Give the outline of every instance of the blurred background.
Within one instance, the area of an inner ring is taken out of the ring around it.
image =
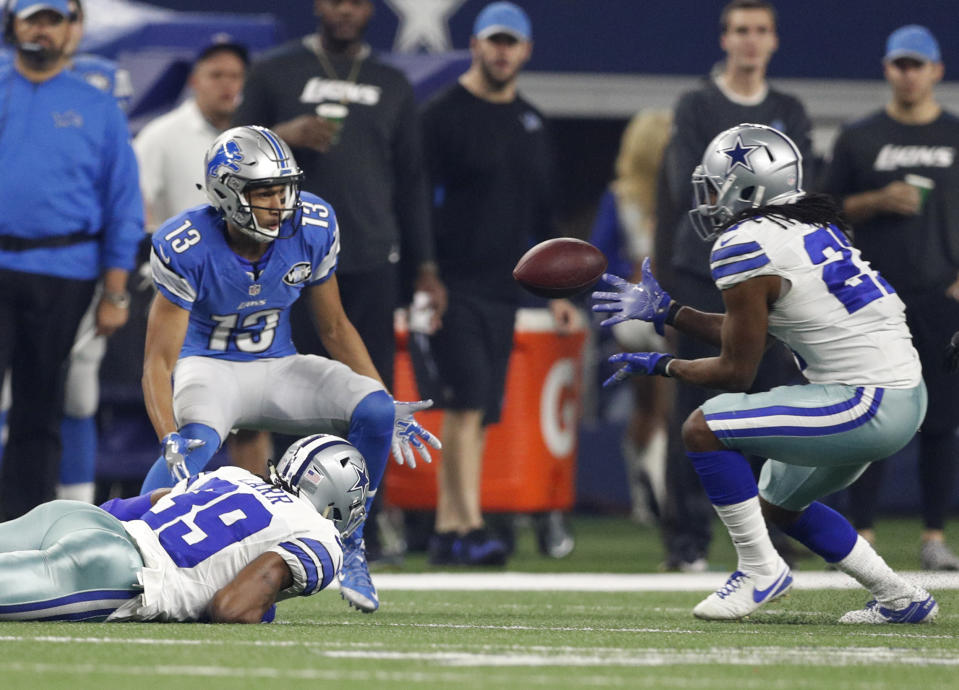
[[[534,54],[519,82],[520,90],[548,116],[557,156],[557,215],[565,235],[587,238],[602,194],[613,176],[615,158],[626,123],[639,109],[672,109],[680,92],[696,87],[722,57],[718,41],[721,0],[680,0],[655,4],[638,0],[521,0],[534,25]],[[945,108],[959,111],[959,83],[949,80],[957,49],[955,3],[935,0],[880,5],[868,0],[777,2],[780,46],[768,69],[771,84],[802,99],[814,124],[814,149],[818,158],[826,156],[840,124],[884,105],[888,92],[880,70],[887,34],[901,25],[919,22],[939,35],[947,79],[936,91]],[[247,45],[254,56],[284,41],[316,31],[311,0],[157,0],[148,3],[119,0],[84,0],[87,32],[79,50],[111,58],[130,73],[134,94],[128,112],[133,132],[183,99],[192,58],[212,34],[224,33]],[[376,13],[366,37],[374,48],[407,73],[421,100],[455,79],[470,63],[467,50],[473,19],[488,0],[375,0]],[[135,320],[114,340],[102,371],[100,474],[104,484],[136,480],[154,458],[156,443],[143,411],[139,384],[143,326]],[[619,444],[630,403],[599,395],[587,342],[574,434],[578,439],[573,503],[580,511],[629,512],[630,498]],[[879,502],[885,511],[913,511],[917,502],[916,471],[901,469],[913,461],[908,450],[894,458]]]

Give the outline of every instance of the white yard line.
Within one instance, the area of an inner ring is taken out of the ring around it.
[[[877,647],[826,647],[804,648],[771,645],[742,648],[718,647],[694,650],[677,650],[666,648],[597,648],[544,650],[540,647],[510,651],[401,651],[385,649],[311,649],[320,658],[426,663],[446,668],[469,667],[645,667],[702,665],[743,666],[777,665],[835,667],[888,665],[926,667],[959,667],[959,654],[944,650]],[[25,671],[77,674],[148,675],[283,678],[330,680],[349,675],[356,679],[356,671],[342,672],[321,669],[239,668],[191,665],[153,667],[99,664],[26,664],[15,662],[0,662],[0,672]],[[383,674],[407,678],[436,679],[432,674],[409,673]],[[377,672],[367,672],[368,677],[376,680]]]
[[[436,591],[560,591],[627,592],[711,591],[717,588],[728,577],[728,573],[711,572],[706,573],[619,574],[597,573],[568,573],[562,574],[509,572],[481,573],[436,572],[419,574],[374,574],[374,581],[378,590]],[[861,586],[844,573],[830,571],[795,571],[794,576],[794,589],[855,589]],[[931,572],[916,571],[900,573],[908,580],[931,590],[959,589],[959,573]]]

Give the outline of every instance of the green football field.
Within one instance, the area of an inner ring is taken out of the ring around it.
[[[654,531],[614,518],[579,518],[575,523],[577,548],[569,558],[558,561],[539,556],[528,533],[521,533],[517,554],[507,569],[450,573],[428,567],[422,555],[408,556],[403,566],[375,570],[383,603],[379,612],[367,616],[348,609],[334,591],[281,604],[276,624],[252,626],[149,624],[0,623],[0,688],[23,688],[263,688],[291,682],[313,687],[352,684],[372,688],[924,688],[959,688],[959,577],[953,575],[926,580],[942,606],[937,624],[918,626],[840,626],[834,621],[845,611],[862,606],[867,597],[836,573],[822,573],[814,558],[801,559],[793,593],[741,623],[711,623],[695,620],[689,611],[707,592],[722,583],[734,563],[727,539],[720,534],[710,562],[715,572],[694,575],[654,574],[659,549]],[[880,548],[895,568],[915,570],[916,522],[899,520],[879,523]]]

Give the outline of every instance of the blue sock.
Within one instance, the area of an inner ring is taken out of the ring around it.
[[[63,445],[63,452],[60,464],[60,483],[64,485],[88,483],[95,481],[97,441],[97,430],[94,416],[79,418],[64,416],[61,423],[61,433]]]
[[[719,506],[736,504],[758,495],[758,487],[750,466],[743,455],[737,451],[721,450],[708,452],[686,452],[700,479],[706,493],[712,503]]]
[[[356,406],[351,417],[347,440],[357,448],[366,461],[369,474],[371,495],[367,502],[367,511],[370,510],[376,491],[383,477],[390,452],[395,413],[393,398],[384,391],[378,391],[368,395]],[[362,524],[355,534],[356,538],[362,538],[363,534]]]
[[[200,439],[206,441],[205,445],[195,449],[186,458],[186,463],[191,475],[203,470],[220,446],[220,439],[216,432],[209,426],[197,423],[190,423],[179,429],[179,434],[185,438]],[[170,473],[165,460],[161,454],[150,469],[141,487],[141,494],[148,493],[158,488],[171,487],[177,482]]]
[[[829,563],[835,563],[843,559],[850,553],[858,538],[858,534],[853,527],[842,515],[820,502],[813,502],[803,513],[797,522],[790,526],[781,528],[784,533],[798,541]]]

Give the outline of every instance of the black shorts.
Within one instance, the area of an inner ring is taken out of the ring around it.
[[[502,407],[509,359],[513,344],[513,336],[516,306],[450,291],[448,309],[443,317],[443,327],[428,339],[411,338],[411,351],[420,395],[433,398],[436,407],[455,410],[484,410],[484,425],[499,422]]]
[[[937,291],[929,294],[919,295],[901,295],[907,307],[906,316],[921,363],[928,394],[928,410],[921,430],[934,434],[940,434],[952,431],[959,427],[959,378],[944,371],[945,349],[952,335],[959,327],[959,303]]]

